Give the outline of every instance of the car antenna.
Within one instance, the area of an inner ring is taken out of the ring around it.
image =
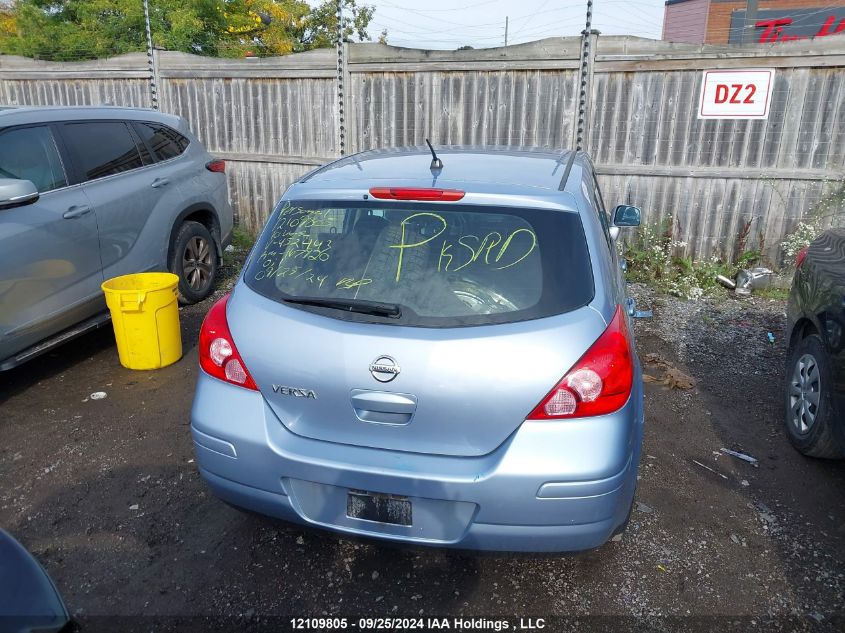
[[[428,146],[432,155],[432,160],[430,166],[430,170],[440,170],[443,168],[443,164],[441,160],[437,156],[429,140],[430,139],[425,139]]]

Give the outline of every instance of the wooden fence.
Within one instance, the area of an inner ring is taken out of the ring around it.
[[[810,41],[739,47],[692,46],[625,37],[596,37],[590,71],[585,148],[595,160],[608,204],[629,203],[642,207],[647,223],[672,223],[676,239],[687,242],[686,253],[697,257],[736,256],[740,248],[761,248],[775,264],[780,256],[779,243],[801,218],[820,214],[827,223],[845,215],[845,35]],[[555,38],[507,48],[458,51],[423,51],[372,44],[348,44],[344,68],[346,151],[422,144],[426,137],[439,144],[574,146],[577,117],[580,38]],[[241,225],[253,232],[259,228],[285,187],[309,170],[339,155],[337,58],[334,50],[320,50],[278,58],[223,60],[170,52],[158,52],[160,109],[184,116],[211,152],[228,160],[231,196]],[[0,55],[0,105],[107,104],[149,107],[147,56],[132,53],[118,58],[76,63],[48,63]],[[776,68],[771,110],[767,120],[703,120],[696,118],[702,71],[707,68]]]

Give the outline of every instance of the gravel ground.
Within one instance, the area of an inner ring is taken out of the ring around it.
[[[664,434],[647,438],[647,447],[671,434],[682,444],[680,457],[700,469],[697,475],[730,491],[732,506],[723,508],[729,518],[743,519],[747,533],[730,532],[731,542],[744,548],[754,547],[763,558],[777,554],[781,562],[767,578],[758,563],[742,571],[748,582],[760,587],[772,582],[767,607],[768,613],[805,614],[816,620],[842,613],[845,596],[845,524],[843,517],[845,470],[842,462],[806,459],[790,447],[783,428],[783,371],[786,355],[784,300],[737,297],[727,291],[722,298],[691,302],[655,293],[645,285],[632,286],[639,303],[654,306],[654,319],[637,321],[638,340],[641,358],[648,348],[671,358],[697,380],[697,387],[667,401],[652,392],[649,396],[651,429],[660,424]],[[752,467],[719,451],[724,447],[758,458],[759,467]],[[735,596],[722,591],[722,598],[733,604]],[[660,415],[665,405],[669,406],[670,415]]]
[[[511,618],[546,618],[546,630],[842,630],[845,604],[845,464],[803,458],[790,447],[781,428],[784,302],[750,298],[684,302],[634,285],[639,307],[654,306],[654,319],[637,321],[639,352],[647,373],[659,379],[674,368],[696,381],[692,389],[677,389],[655,382],[646,384],[647,427],[636,509],[624,538],[576,556],[483,555],[390,547],[280,523],[236,511],[212,497],[197,475],[187,423],[197,368],[196,335],[211,301],[181,310],[186,357],[173,366],[151,373],[132,372],[119,366],[109,330],[97,332],[0,378],[0,524],[33,551],[54,579],[84,631],[288,630],[288,616],[416,616],[455,615]],[[758,458],[758,467],[720,452],[730,448]],[[95,390],[108,393],[102,401],[89,398]]]

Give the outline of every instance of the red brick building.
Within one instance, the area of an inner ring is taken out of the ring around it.
[[[845,37],[845,0],[759,0],[757,13],[753,28],[753,42],[765,43],[837,35]],[[666,0],[662,38],[667,41],[715,44],[737,44],[741,42],[746,23],[746,0]]]

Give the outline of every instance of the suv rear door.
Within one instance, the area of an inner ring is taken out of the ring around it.
[[[157,163],[155,155],[138,137],[130,123],[117,120],[67,122],[62,125],[62,134],[74,159],[75,175],[97,212],[104,277],[108,279],[120,275],[165,268],[168,243],[173,220],[181,209],[182,197],[168,163]]]
[[[25,179],[33,182],[40,193],[39,201],[25,206],[0,210],[0,361],[104,309],[100,285],[103,280],[99,251],[97,218],[81,186],[69,186],[53,127],[48,124],[0,130],[0,177]]]

